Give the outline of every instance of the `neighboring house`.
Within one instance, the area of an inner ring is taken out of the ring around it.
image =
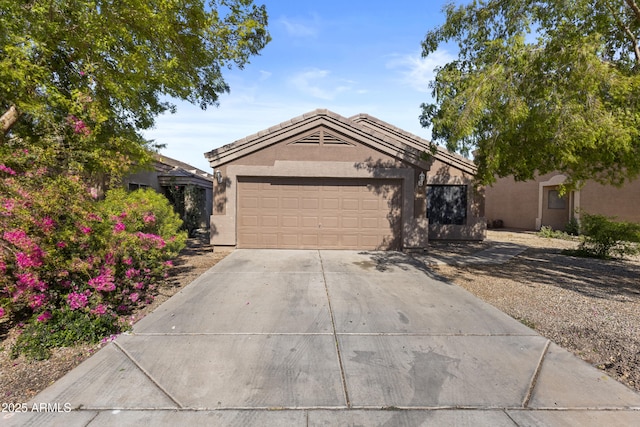
[[[352,249],[411,249],[426,248],[429,238],[480,240],[485,237],[486,221],[483,217],[483,199],[472,183],[475,170],[473,163],[463,157],[441,150],[429,158],[423,155],[430,148],[427,141],[365,114],[347,118],[326,110],[315,110],[205,154],[214,170],[214,206],[211,221],[211,243],[217,247],[258,248]]]
[[[169,199],[185,222],[185,226],[190,233],[199,228],[207,229],[211,226],[209,222],[212,211],[213,195],[213,176],[208,173],[190,165],[168,157],[156,154],[153,169],[132,174],[124,178],[124,185],[128,190],[149,187],[165,195]]]
[[[617,217],[618,220],[640,222],[640,180],[635,180],[626,184],[620,188],[602,185],[589,180],[581,189],[560,197],[558,186],[564,182],[566,177],[559,173],[550,173],[538,177],[533,181],[517,182],[511,177],[502,178],[492,185],[485,188],[485,214],[489,224],[500,221],[504,227],[533,230],[538,230],[544,225],[563,231],[572,216],[579,220],[581,212]]]

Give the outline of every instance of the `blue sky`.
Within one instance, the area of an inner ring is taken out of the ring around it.
[[[431,134],[419,124],[420,104],[431,99],[428,83],[432,78],[434,68],[453,59],[456,52],[443,49],[425,59],[421,58],[421,42],[427,31],[444,22],[442,11],[445,0],[427,1],[324,1],[256,0],[265,4],[269,15],[269,29],[272,39],[259,56],[253,57],[243,70],[225,70],[225,79],[230,86],[230,93],[220,96],[220,107],[211,107],[204,111],[187,103],[178,103],[178,113],[159,116],[155,128],[143,133],[146,137],[167,146],[161,153],[210,172],[211,168],[204,157],[204,153],[315,109],[325,108],[347,117],[360,113],[366,113],[427,139]]]

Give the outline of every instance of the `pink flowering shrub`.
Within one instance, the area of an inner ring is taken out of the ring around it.
[[[29,348],[68,345],[80,340],[98,341],[104,336],[119,332],[124,327],[119,319],[136,307],[152,300],[158,284],[165,277],[170,266],[168,262],[184,247],[186,235],[178,231],[182,223],[165,197],[150,190],[127,193],[122,190],[113,190],[107,193],[105,200],[96,201],[80,177],[58,172],[54,174],[36,166],[35,157],[26,152],[0,155],[0,321],[25,321],[28,325],[17,342],[18,352],[28,352],[37,357],[46,357],[46,352],[32,352]]]

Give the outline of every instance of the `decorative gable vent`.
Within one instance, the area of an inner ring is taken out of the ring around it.
[[[335,145],[340,145],[350,146],[354,145],[348,142],[347,142],[342,139],[327,132],[324,132],[323,138],[323,142],[324,144]]]
[[[321,140],[321,132],[319,131],[309,135],[308,135],[302,138],[291,143],[289,144],[294,144],[315,145],[319,145]]]
[[[309,135],[303,137],[288,144],[291,145],[317,145],[324,144],[334,146],[338,145],[345,146],[353,146],[354,144],[347,142],[340,138],[323,130],[321,130]]]

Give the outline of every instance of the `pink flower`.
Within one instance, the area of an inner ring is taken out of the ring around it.
[[[47,232],[51,231],[54,227],[55,226],[55,222],[49,217],[44,217],[40,222],[40,227],[42,231]]]
[[[92,229],[90,227],[84,226],[82,226],[81,225],[80,230],[83,234],[87,234],[91,233]]]
[[[125,230],[126,228],[125,224],[121,222],[117,222],[114,226],[114,232],[121,232]]]
[[[114,283],[114,279],[110,271],[101,274],[89,280],[88,283],[89,285],[98,291],[108,292],[112,291],[116,289],[116,287]]]
[[[67,246],[65,242],[61,241],[60,241],[55,245],[59,248],[65,248]]]
[[[2,171],[10,175],[16,175],[16,172],[12,169],[9,167],[5,165],[0,163],[0,171]]]
[[[102,304],[100,304],[97,306],[92,310],[91,311],[92,314],[103,315],[106,313],[106,306]]]
[[[45,282],[38,280],[38,277],[32,273],[20,273],[15,275],[18,279],[16,283],[17,283],[19,289],[24,290],[28,288],[33,289],[40,291],[43,291],[47,289],[47,286]]]
[[[19,268],[24,269],[31,267],[40,267],[42,264],[42,253],[38,247],[38,251],[34,251],[30,254],[26,254],[23,252],[18,252],[16,255],[16,262]]]
[[[145,240],[151,243],[155,243],[156,248],[160,249],[164,247],[166,243],[163,238],[157,235],[148,233],[137,232],[136,234],[138,238],[144,241]]]
[[[133,261],[131,257],[127,257],[122,259],[122,263],[126,265],[132,265],[133,263]]]
[[[173,262],[170,260],[166,260],[164,264],[169,267],[172,267],[173,266]]]
[[[143,221],[146,223],[156,222],[156,218],[154,214],[152,213],[148,213],[143,216]]]
[[[69,115],[67,118],[68,125],[73,127],[74,133],[83,135],[87,136],[91,134],[91,131],[83,120],[80,119],[73,115]]]
[[[15,207],[15,201],[11,199],[5,199],[2,204],[4,208],[9,214],[12,212]]]
[[[135,303],[139,298],[139,297],[138,293],[132,293],[129,297],[130,300]]]
[[[37,317],[37,321],[40,322],[44,322],[48,320],[52,317],[51,313],[48,311],[46,311],[41,314],[41,315]]]
[[[0,307],[0,318],[4,316],[6,313],[4,309],[5,308]]]
[[[144,288],[144,283],[141,282],[137,282],[134,284],[134,288],[140,290]]]
[[[137,270],[133,268],[129,268],[125,273],[126,278],[129,279],[130,279],[138,275],[139,275],[139,270]]]
[[[24,249],[28,249],[34,246],[32,241],[23,230],[14,230],[12,231],[5,231],[3,234],[3,238],[18,247]]]
[[[34,309],[34,310],[40,307],[46,303],[47,299],[45,295],[41,294],[37,294],[35,295],[31,295],[29,298],[29,304],[30,308]]]
[[[84,294],[72,292],[73,293],[68,294],[67,298],[67,302],[71,310],[75,310],[79,308],[83,308],[87,305],[88,301],[87,296]]]
[[[4,274],[5,273],[6,273],[7,268],[6,263],[2,260],[0,260],[0,272]]]

